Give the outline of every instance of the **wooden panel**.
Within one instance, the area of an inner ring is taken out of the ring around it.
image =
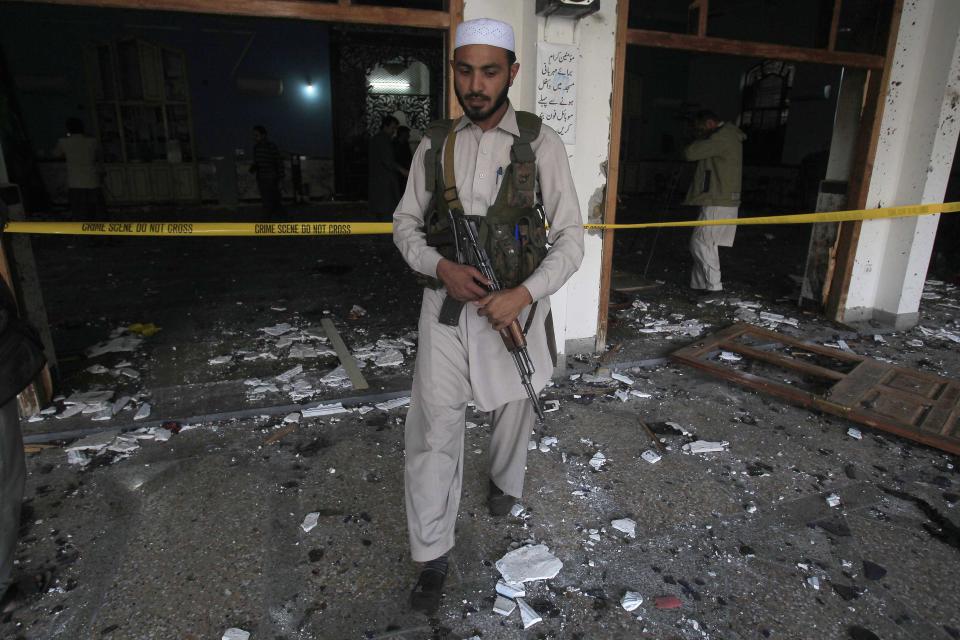
[[[611,105],[611,120],[603,217],[604,224],[614,224],[616,220],[616,212],[619,177],[623,111],[626,49],[626,38],[629,13],[629,0],[617,0],[617,22]],[[606,347],[610,291],[612,276],[614,241],[614,230],[607,229],[603,232],[601,276],[597,330],[595,345],[596,351],[604,351]],[[593,212],[587,212],[588,220],[593,220]]]
[[[139,10],[157,10],[215,14],[289,18],[345,23],[386,25],[440,29],[446,29],[450,24],[448,12],[401,8],[318,3],[307,0],[14,0],[21,2],[40,2],[49,4],[70,5]]]
[[[633,45],[710,53],[773,59],[780,60],[872,69],[883,69],[885,57],[876,55],[830,51],[826,49],[817,49],[735,40],[713,37],[635,29],[629,29],[626,42]]]
[[[714,358],[718,350],[741,346],[737,341],[747,337],[769,340],[782,348],[809,350],[811,346],[777,333],[745,324],[736,324],[672,353],[672,359],[694,367],[725,380],[767,393],[798,405],[816,409],[955,454],[960,454],[960,382],[946,378],[884,363],[860,356],[861,360],[849,373],[834,372],[829,377],[839,380],[822,394],[808,392],[783,382],[780,375],[768,377],[755,373],[742,371]],[[764,351],[758,359],[788,373],[811,375],[811,365],[783,355]],[[749,347],[738,352],[748,357],[758,355]]]

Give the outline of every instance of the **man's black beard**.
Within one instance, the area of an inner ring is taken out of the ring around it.
[[[506,103],[510,86],[508,82],[501,93],[495,98],[491,107],[485,110],[482,108],[471,108],[466,104],[464,96],[460,94],[459,90],[455,86],[455,93],[464,112],[471,121],[478,122],[482,122],[486,120]],[[467,99],[478,94],[467,94]]]

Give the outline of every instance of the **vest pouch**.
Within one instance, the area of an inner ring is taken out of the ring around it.
[[[501,282],[501,286],[505,289],[517,286],[521,281],[521,256],[518,227],[514,224],[502,223],[488,223],[485,218],[481,224],[481,240],[487,252],[495,273]]]
[[[533,218],[527,217],[521,218],[518,225],[520,238],[520,267],[518,284],[522,284],[536,269],[546,256],[547,251],[546,242],[546,230],[538,215]]]

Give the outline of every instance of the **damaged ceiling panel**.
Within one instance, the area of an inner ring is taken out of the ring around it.
[[[850,352],[802,342],[749,324],[738,323],[672,353],[673,359],[721,378],[783,399],[789,402],[829,413],[955,454],[960,454],[960,382],[951,379],[885,363]]]

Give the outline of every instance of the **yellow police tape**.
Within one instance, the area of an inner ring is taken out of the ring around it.
[[[388,222],[296,222],[274,223],[188,222],[8,222],[3,231],[9,233],[75,235],[149,236],[269,236],[278,237],[301,236],[341,236],[383,234],[392,234],[392,224]],[[911,217],[935,214],[960,212],[960,202],[938,204],[912,205],[871,209],[711,220],[696,220],[626,224],[584,224],[586,230],[624,230],[652,228],[714,226],[719,225],[774,225],[856,221]]]

